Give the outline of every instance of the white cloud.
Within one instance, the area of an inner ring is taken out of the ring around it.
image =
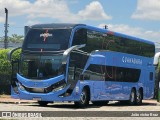
[[[155,42],[155,43],[159,43],[159,44],[155,44],[159,47],[160,47],[160,42],[159,41],[160,35],[160,31],[145,30],[145,29],[138,27],[133,27],[126,25],[122,24],[118,24],[112,25],[114,24],[108,24],[107,27],[108,25],[108,29],[113,31],[129,35],[144,39]],[[106,24],[100,24],[99,26],[100,28],[104,28],[104,25]]]
[[[112,18],[112,17],[107,15],[104,10],[101,4],[99,4],[101,3],[97,1],[93,1],[93,2],[88,5],[87,5],[85,9],[78,12],[78,14],[81,18],[85,20],[88,19],[93,20],[97,20],[106,19],[107,20]]]
[[[107,19],[111,19],[111,17],[107,15],[106,14],[102,6],[98,1],[94,1],[90,3],[90,4],[86,6],[84,10],[80,10],[77,14],[73,14],[68,7],[67,3],[65,1],[61,0],[62,1],[56,0],[47,0],[49,1],[43,0],[38,0],[33,4],[31,9],[28,10],[28,12],[32,14],[29,15],[29,18],[45,17],[49,17],[57,19],[64,22],[76,22],[84,20],[98,20]]]
[[[26,11],[31,14],[28,14],[28,18],[30,19],[39,18],[48,17],[57,19],[61,21],[69,21],[69,19],[75,19],[75,18],[74,14],[71,13],[65,1],[61,0],[38,0],[32,4],[31,8]]]
[[[131,17],[135,19],[139,19],[152,20],[160,20],[160,0],[138,0],[137,4],[137,8],[136,10]]]
[[[3,17],[0,17],[0,23],[5,21]]]
[[[30,9],[31,3],[29,1],[25,0],[1,0],[0,3],[0,11],[4,11],[4,8],[7,8],[9,12],[8,11],[9,15],[10,16],[14,16],[21,15],[25,14],[27,9]]]
[[[26,24],[30,26],[31,25],[36,24],[40,24],[42,22],[35,20],[28,20]]]
[[[111,24],[109,24],[107,25],[109,30],[113,30],[113,31],[122,33],[134,36],[140,36],[141,38],[141,33],[142,29],[138,27],[134,27],[136,28],[132,27],[128,26],[129,25],[119,24],[113,24],[115,25]],[[102,28],[103,26],[103,29],[105,24],[101,24],[98,26]]]
[[[26,0],[1,0],[0,3],[0,10],[4,9],[5,7],[8,8],[9,12],[9,16],[15,16],[22,15],[26,15],[29,20],[33,20],[37,18],[52,18],[56,20],[58,20],[62,22],[76,22],[84,20],[99,20],[106,19],[104,20],[111,19],[111,16],[108,16],[105,12],[100,2],[96,1],[91,2],[90,4],[86,6],[84,10],[81,10],[76,13],[72,13],[69,8],[68,5],[68,3],[64,0],[36,0],[35,2],[31,3],[30,1]],[[2,17],[0,14],[0,18]]]

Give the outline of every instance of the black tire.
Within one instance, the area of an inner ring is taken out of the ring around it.
[[[77,107],[85,107],[89,105],[89,91],[86,91],[88,90],[84,88],[81,93],[80,97],[80,101],[76,102],[74,102]]]
[[[140,90],[137,92],[136,103],[137,105],[141,105],[142,104],[142,100],[143,96],[142,97],[142,92]]]
[[[128,100],[129,104],[130,105],[135,105],[136,103],[136,91],[133,89],[132,88],[130,95],[129,102]]]
[[[50,102],[44,101],[38,101],[38,104],[41,106],[48,106],[46,105]]]
[[[108,101],[92,101],[93,105],[100,106],[104,106],[108,104],[110,102]]]
[[[123,101],[119,101],[119,104],[124,105],[128,105],[128,101],[124,100]]]

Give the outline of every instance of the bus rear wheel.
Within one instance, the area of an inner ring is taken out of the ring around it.
[[[137,105],[141,105],[142,103],[142,92],[140,90],[137,92],[137,96],[136,103]]]
[[[110,102],[108,101],[92,101],[93,104],[97,106],[103,106],[108,104]]]
[[[88,92],[90,91],[86,91],[88,90],[84,88],[81,93],[80,96],[80,101],[76,101],[75,104],[77,107],[87,107],[85,106],[89,105],[89,93]]]
[[[41,106],[48,106],[46,105],[50,102],[44,101],[38,101],[38,104]]]
[[[130,94],[129,103],[131,105],[135,105],[136,103],[136,93],[135,89],[132,89]]]

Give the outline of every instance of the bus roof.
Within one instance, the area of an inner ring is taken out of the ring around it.
[[[47,24],[37,24],[29,27],[32,28],[36,28],[34,29],[38,28],[42,28],[43,29],[48,28],[52,29],[50,28],[56,28],[54,29],[59,28],[73,28],[77,26],[86,26],[84,27],[89,28],[103,32],[107,32],[106,33],[121,37],[132,39],[138,41],[144,42],[150,44],[154,44],[155,46],[155,43],[151,41],[143,39],[128,35],[112,31],[111,31],[108,29],[104,29],[91,26],[83,24],[78,24],[64,23],[51,23]]]
[[[151,41],[140,38],[128,35],[121,33],[112,31],[108,29],[104,29],[90,26],[86,25],[91,28],[96,29],[99,31],[102,31],[107,33],[110,34],[120,37],[126,38],[138,41],[145,42],[146,43],[155,45],[155,43]]]
[[[43,28],[41,29],[50,28],[56,28],[54,29],[59,28],[73,28],[79,25],[84,25],[85,27],[85,24],[76,24],[62,23],[52,23],[48,24],[37,24],[29,27],[32,28]]]

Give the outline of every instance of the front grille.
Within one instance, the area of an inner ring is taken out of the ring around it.
[[[67,85],[66,84],[65,80],[63,80],[58,82],[54,84],[53,84],[50,86],[46,88],[30,88],[23,86],[26,91],[32,93],[49,93],[50,92],[60,90],[57,88],[61,88],[59,87],[63,88]]]

